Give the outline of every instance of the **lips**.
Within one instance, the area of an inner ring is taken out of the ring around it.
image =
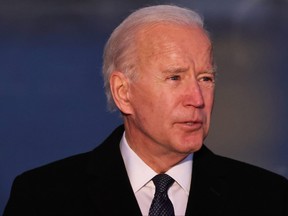
[[[177,123],[177,125],[186,129],[193,130],[197,130],[201,128],[203,123],[202,121],[198,120],[192,120],[190,121],[182,121]]]
[[[202,124],[203,122],[202,121],[197,119],[198,120],[189,120],[179,121],[179,123],[188,124],[189,125],[198,124]]]

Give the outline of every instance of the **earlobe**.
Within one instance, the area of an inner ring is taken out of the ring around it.
[[[110,77],[110,87],[114,102],[122,113],[127,114],[131,114],[131,110],[129,98],[129,81],[127,77],[121,72],[117,71],[113,71]]]

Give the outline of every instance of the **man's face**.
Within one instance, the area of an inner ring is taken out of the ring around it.
[[[214,77],[211,53],[211,44],[209,39],[202,29],[198,27],[189,27],[163,23],[151,26],[147,26],[138,33],[137,38],[137,72],[138,76],[135,81],[130,81],[129,96],[132,112],[126,116],[125,124],[128,141],[134,149],[155,154],[187,154],[198,150],[201,146],[208,132],[213,104],[214,96]]]

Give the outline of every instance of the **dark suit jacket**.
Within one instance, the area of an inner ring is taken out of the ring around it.
[[[132,190],[119,149],[119,144],[124,129],[122,125],[114,131],[103,143],[93,151],[68,158],[24,173],[16,178],[13,184],[11,195],[3,216],[10,216],[27,215],[31,216],[54,215],[91,215],[98,216],[129,215],[133,216],[142,215]],[[192,183],[186,215],[225,215],[229,216],[242,215],[274,215],[288,215],[288,184],[285,178],[259,168],[214,154],[204,146],[194,154]]]

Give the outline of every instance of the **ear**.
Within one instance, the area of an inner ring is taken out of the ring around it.
[[[129,97],[129,81],[127,77],[121,72],[117,71],[113,71],[110,77],[110,87],[113,98],[115,103],[121,112],[125,114],[131,114],[131,110],[132,111],[130,102]]]

